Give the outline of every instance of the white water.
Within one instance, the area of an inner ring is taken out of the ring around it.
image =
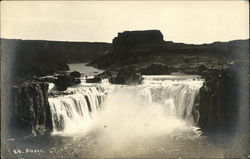
[[[100,109],[103,103],[107,93],[103,87],[101,86],[94,86],[88,85],[90,86],[82,86],[75,88],[70,88],[65,92],[70,93],[72,94],[68,95],[63,95],[49,98],[49,102],[52,114],[52,119],[53,123],[54,133],[60,133],[68,134],[78,132],[87,128],[87,125],[89,125],[95,113],[96,112]],[[60,128],[60,125],[64,126]]]
[[[73,94],[51,97],[49,98],[53,119],[54,133],[59,135],[72,137],[73,142],[69,142],[75,146],[80,155],[94,157],[127,157],[164,156],[168,156],[178,157],[179,154],[192,156],[191,147],[201,149],[200,145],[203,141],[201,136],[201,131],[196,127],[193,121],[192,111],[195,98],[204,81],[198,77],[189,75],[169,75],[167,76],[144,76],[143,84],[135,86],[116,85],[110,84],[106,81],[100,84],[89,84],[84,82],[80,85],[74,88],[70,88],[65,92]],[[207,148],[202,146],[202,150],[198,150],[201,155]],[[60,124],[64,125],[63,129],[56,129]]]
[[[133,86],[111,85],[106,82],[102,84],[90,84],[84,83],[78,87],[69,89],[66,91],[73,94],[54,97],[50,97],[49,101],[51,108],[53,120],[54,133],[60,133],[64,135],[91,130],[98,128],[106,128],[107,132],[115,139],[122,134],[130,134],[129,137],[133,138],[139,136],[155,135],[161,133],[167,134],[173,132],[177,129],[181,131],[185,131],[189,129],[193,129],[192,110],[194,101],[199,89],[202,85],[203,81],[197,77],[181,75],[175,75],[171,76],[144,76],[143,85]],[[63,125],[60,130],[60,125]]]

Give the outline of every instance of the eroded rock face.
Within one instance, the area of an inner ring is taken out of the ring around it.
[[[68,74],[71,76],[75,76],[73,77],[80,78],[81,77],[81,73],[77,71],[74,71]]]
[[[119,71],[117,77],[115,79],[115,83],[118,84],[126,84],[128,85],[141,84],[141,83],[143,79],[141,73],[136,71],[135,67],[131,66],[127,67],[125,67],[120,70]]]
[[[36,136],[48,134],[52,131],[52,127],[51,114],[49,105],[48,100],[48,93],[47,95],[48,87],[48,83],[42,82],[31,82],[29,83],[25,83],[22,85],[17,87],[13,87],[12,90],[12,95],[13,99],[12,108],[11,124],[15,130],[15,131],[10,132],[15,136]]]
[[[152,64],[152,65],[146,68],[141,70],[141,73],[144,75],[167,75],[171,74],[171,72],[169,68],[167,68],[169,67],[163,64]]]
[[[82,81],[78,78],[76,78],[76,77],[69,74],[70,75],[66,74],[64,75],[59,75],[55,81],[56,82],[54,82],[57,87],[57,88],[59,91],[63,91],[67,89],[69,87],[74,85],[82,83],[80,82]]]
[[[243,64],[237,63],[232,65],[228,69],[222,70],[205,69],[203,66],[201,74],[205,81],[203,85],[200,89],[199,94],[195,102],[193,114],[195,114],[195,119],[198,123],[199,127],[206,131],[232,131],[233,128],[235,128],[238,121],[239,115],[239,109],[242,105],[241,101],[245,98],[242,95],[243,90],[248,88],[244,88],[241,81],[245,78],[247,78],[247,74],[243,74],[241,70],[247,67]]]

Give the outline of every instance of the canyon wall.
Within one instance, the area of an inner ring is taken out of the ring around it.
[[[36,136],[49,134],[52,130],[52,121],[51,113],[48,101],[48,83],[42,82],[27,82],[23,84],[18,86],[13,86],[10,98],[11,102],[9,111],[11,115],[10,118],[10,125],[9,130],[11,136]]]
[[[248,124],[247,114],[246,114],[249,110],[248,102],[249,94],[248,63],[240,62],[242,63],[237,62],[229,66],[229,68],[220,70],[216,69],[208,69],[204,67],[197,72],[205,79],[204,85],[200,88],[199,95],[196,97],[194,109],[194,115],[199,126],[203,129],[205,133],[223,133],[231,136],[235,136],[235,132],[239,131],[239,126],[244,123],[244,124]],[[244,119],[244,121],[241,120]]]

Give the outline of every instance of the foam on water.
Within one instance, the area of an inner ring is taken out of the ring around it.
[[[70,95],[62,95],[54,97],[49,97],[49,102],[52,114],[53,128],[54,134],[70,135],[70,134],[79,132],[87,130],[95,114],[101,107],[105,99],[107,93],[103,87],[90,85],[88,86],[82,86],[75,88],[70,88],[66,91]]]
[[[71,88],[67,91],[73,94],[54,97],[49,98],[52,113],[54,132],[64,135],[68,135],[77,133],[84,134],[81,132],[86,131],[101,130],[100,141],[101,142],[107,141],[112,142],[112,145],[117,148],[128,144],[140,137],[156,137],[162,135],[172,135],[177,133],[175,132],[186,132],[191,131],[199,137],[200,133],[194,125],[192,115],[193,103],[200,87],[202,86],[203,80],[196,76],[178,75],[173,75],[169,76],[144,76],[143,85],[132,86],[112,85],[105,80],[100,84],[88,84],[84,83],[76,88]]]

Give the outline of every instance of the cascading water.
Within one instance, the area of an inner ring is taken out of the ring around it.
[[[52,113],[54,132],[65,140],[63,144],[53,147],[50,151],[57,152],[58,156],[64,155],[68,155],[69,158],[75,155],[80,158],[121,158],[148,157],[152,158],[161,157],[178,157],[182,156],[189,157],[221,157],[221,151],[209,145],[205,137],[201,136],[201,132],[195,125],[192,118],[192,112],[194,101],[199,89],[203,85],[203,80],[198,77],[189,75],[169,75],[167,76],[144,76],[143,84],[133,86],[119,85],[115,85],[105,82],[98,84],[89,84],[84,82],[80,85],[69,89],[64,93],[65,95],[50,97],[49,101]]]
[[[84,83],[78,87],[69,89],[70,94],[49,98],[53,121],[54,132],[62,132],[66,133],[75,132],[85,129],[91,125],[99,125],[94,123],[101,123],[106,127],[115,120],[117,121],[122,120],[122,116],[123,114],[127,115],[128,120],[123,121],[124,124],[133,119],[133,123],[137,122],[139,125],[145,120],[141,125],[147,125],[148,119],[151,120],[149,116],[172,117],[192,124],[192,113],[193,103],[199,89],[202,85],[203,81],[199,79],[189,76],[144,76],[144,80],[142,85],[134,86],[127,86],[115,85],[103,84],[89,85]],[[161,119],[155,119],[159,124]],[[111,117],[111,121],[106,121]],[[100,110],[103,106],[104,110]],[[145,115],[145,119],[143,115]]]
[[[53,133],[50,137],[50,143],[46,145],[48,154],[52,158],[167,158],[177,158],[181,157],[190,158],[223,158],[224,150],[210,144],[205,135],[201,135],[201,130],[197,127],[193,120],[193,109],[194,101],[204,80],[197,76],[175,74],[177,75],[143,76],[143,84],[131,86],[110,84],[108,80],[104,80],[100,83],[91,84],[86,82],[85,78],[81,78],[82,84],[69,88],[63,92],[58,92],[53,88],[53,84],[50,84],[49,91],[49,102],[52,115],[53,127]],[[91,72],[89,66],[81,64],[76,64],[79,70],[72,69],[71,71]],[[94,70],[88,76],[95,74],[96,70]]]
[[[77,88],[70,88],[68,91],[69,95],[63,95],[49,98],[49,102],[51,109],[52,115],[52,119],[54,131],[55,133],[59,132],[70,133],[79,131],[86,127],[91,121],[91,119],[95,112],[100,109],[101,106],[105,99],[106,94],[105,89],[101,86],[85,86],[81,87],[81,86]]]
[[[187,76],[182,75],[181,77],[171,76],[163,76],[159,77],[155,76],[147,76],[144,81],[144,85],[145,85],[150,88],[152,97],[151,97],[153,102],[157,102],[163,105],[170,105],[175,115],[187,121],[188,121],[192,122],[193,118],[192,115],[192,111],[195,98],[198,93],[199,89],[202,85],[204,80],[200,79],[196,79],[198,78],[194,76]]]

